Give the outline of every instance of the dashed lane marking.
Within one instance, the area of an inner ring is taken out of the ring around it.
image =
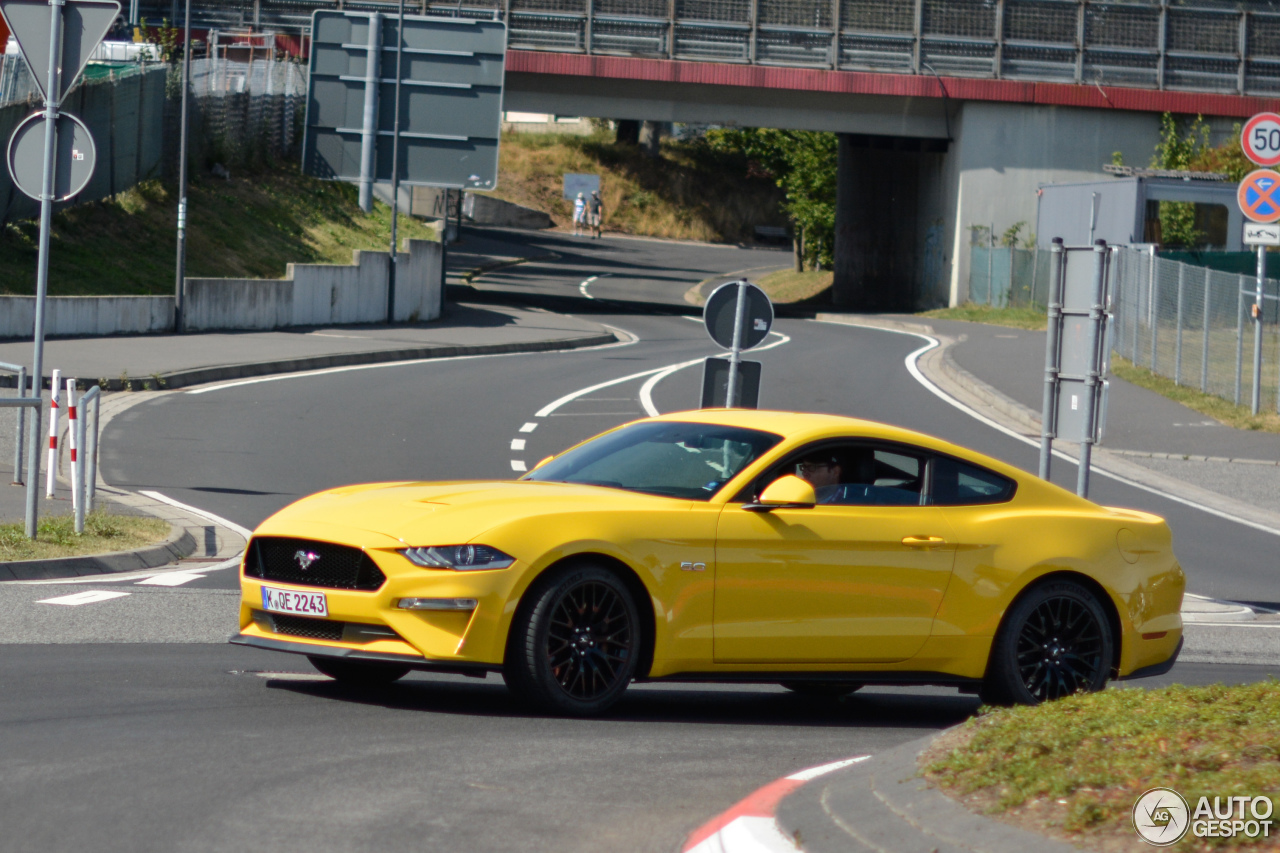
[[[172,587],[179,586],[195,580],[203,579],[206,575],[180,571],[157,575],[138,581],[135,585],[150,585]]]
[[[38,601],[36,603],[54,604],[68,606],[76,606],[105,601],[130,595],[130,593],[104,590],[91,590]]]
[[[510,445],[510,449],[514,451],[521,451],[525,449],[526,445],[526,439],[513,439]]]
[[[519,430],[522,433],[530,433],[536,430],[538,424],[534,422],[527,422],[521,426]]]
[[[511,460],[511,467],[514,472],[523,472],[527,471],[526,463],[522,460]]]

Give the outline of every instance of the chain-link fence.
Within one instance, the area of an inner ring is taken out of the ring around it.
[[[971,250],[969,301],[974,303],[996,307],[1033,307],[1045,310],[1048,301],[1050,253],[1046,251],[1000,247],[990,248],[976,244]]]
[[[307,82],[307,67],[291,61],[269,60],[242,62],[218,58],[206,58],[191,61],[191,94],[194,106],[192,137],[195,141],[193,158],[234,168],[267,159],[281,159],[296,155],[304,117]]]
[[[1255,336],[1258,326],[1252,318],[1256,278],[1159,258],[1154,252],[1128,248],[1115,248],[1112,259],[1113,350],[1126,359],[1185,386],[1230,400],[1237,405],[1252,405]],[[1280,283],[1270,278],[1265,282],[1260,342],[1262,350],[1260,410],[1275,411],[1280,403],[1280,320],[1278,314]]]

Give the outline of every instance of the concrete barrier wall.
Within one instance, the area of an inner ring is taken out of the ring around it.
[[[49,297],[46,302],[45,336],[97,336],[117,334],[138,334],[170,331],[172,327],[173,297],[139,296],[89,296],[85,297]],[[0,296],[0,338],[31,338],[34,330],[35,296]]]
[[[355,251],[352,265],[320,264],[290,264],[285,279],[248,279],[186,278],[185,326],[188,331],[235,330],[260,330],[286,327],[386,322],[388,252]],[[173,298],[169,296],[92,296],[88,297],[50,297],[46,304],[46,337],[58,337],[172,332]],[[400,322],[430,321],[439,317],[441,289],[441,245],[434,241],[404,240],[405,251],[398,254],[395,319]],[[35,298],[26,296],[0,296],[0,338],[29,338],[33,335]]]

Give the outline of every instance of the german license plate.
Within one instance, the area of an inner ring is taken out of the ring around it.
[[[272,588],[264,586],[261,591],[263,609],[267,611],[317,617],[328,617],[326,595],[318,592],[302,592]]]

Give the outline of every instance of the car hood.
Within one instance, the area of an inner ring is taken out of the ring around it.
[[[391,547],[398,545],[463,544],[505,521],[534,516],[595,511],[629,511],[688,505],[690,501],[597,486],[531,481],[459,481],[378,483],[344,487],[312,495],[282,509],[261,524],[254,534],[303,536],[309,538],[344,538],[342,530],[373,532],[378,538],[359,537],[364,545]],[[318,534],[320,530],[330,531],[329,537]]]

